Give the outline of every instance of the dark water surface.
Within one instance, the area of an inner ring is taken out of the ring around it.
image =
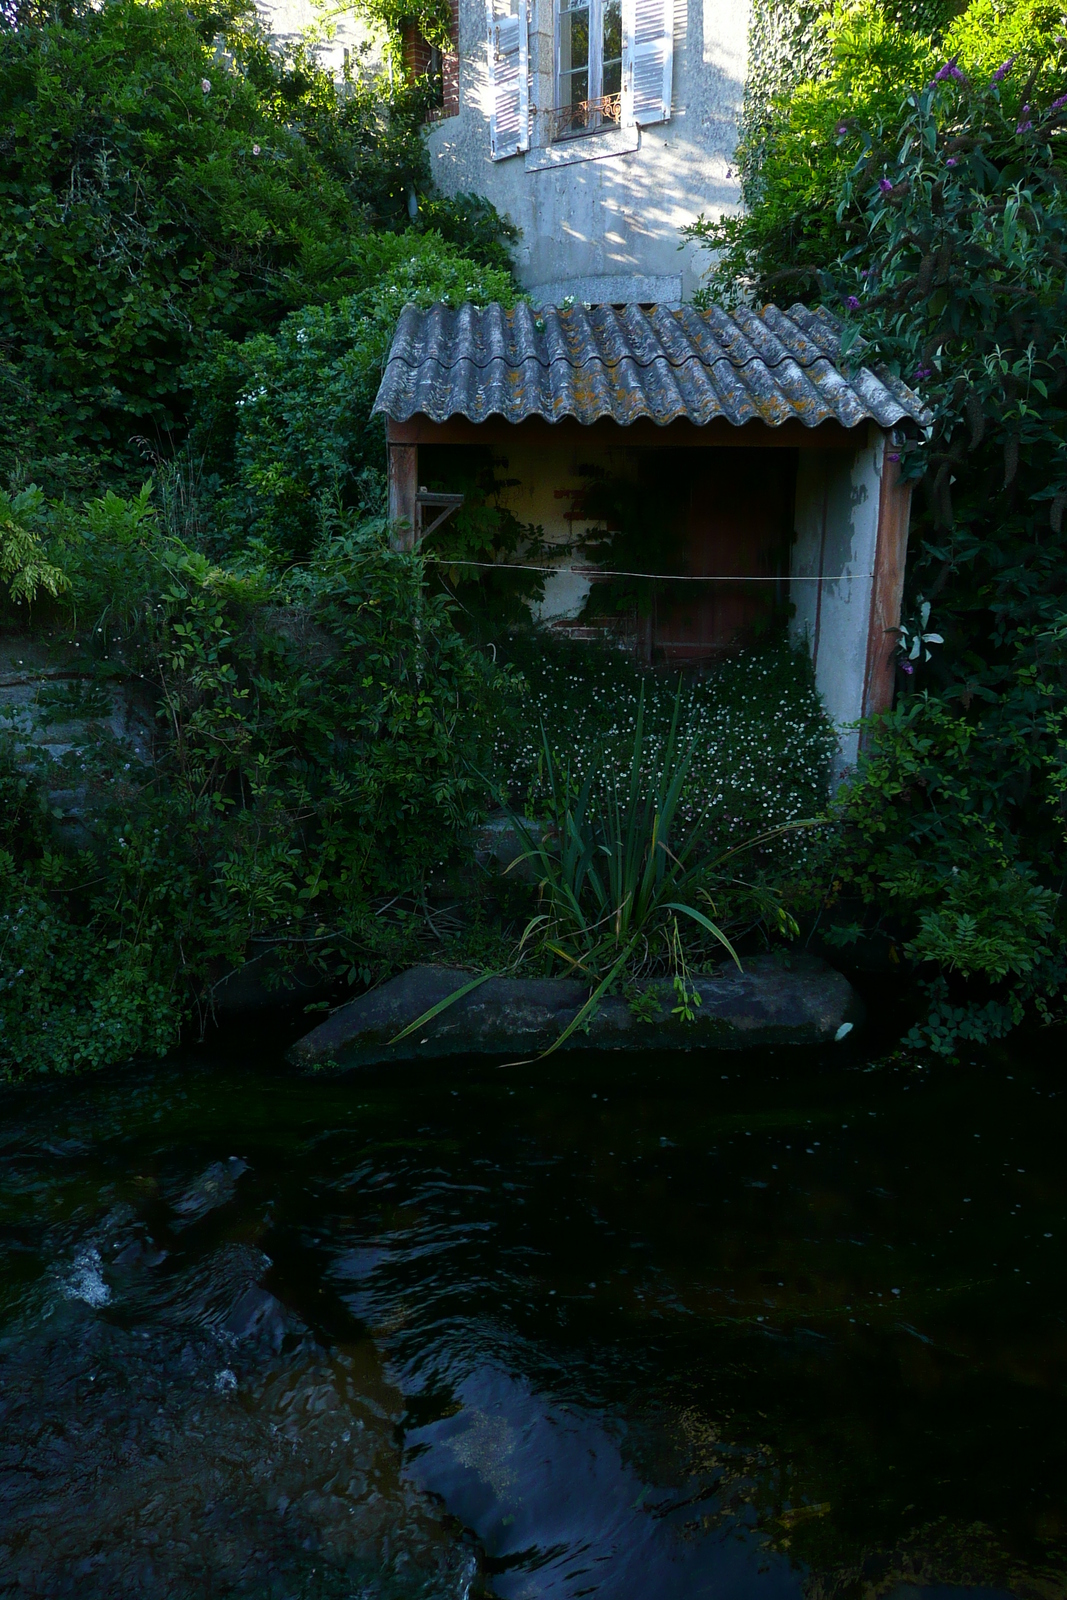
[[[215,1596],[666,1600],[1059,1598],[1067,1594],[1067,1108],[1060,1041],[1050,1036],[958,1067],[875,1064],[860,1054],[558,1059],[520,1069],[461,1063],[312,1081],[286,1074],[277,1051],[219,1046],[165,1063],[0,1098],[0,1594],[14,1596]]]

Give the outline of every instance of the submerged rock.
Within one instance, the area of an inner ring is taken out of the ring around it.
[[[290,1060],[306,1068],[367,1066],[395,1061],[467,1054],[536,1054],[550,1047],[578,1013],[589,992],[585,984],[569,979],[491,978],[398,1043],[390,1042],[432,1007],[471,981],[471,974],[444,966],[416,967],[338,1009],[291,1048]],[[786,963],[769,956],[747,961],[741,973],[731,964],[691,981],[701,1001],[691,1022],[672,1015],[676,999],[667,979],[652,985],[650,1009],[659,1011],[650,1021],[635,1016],[625,1000],[615,995],[603,999],[588,1024],[568,1039],[567,1049],[624,1050],[733,1050],[780,1045],[820,1045],[845,1036],[862,1017],[862,1004],[844,976],[816,958],[798,955]]]
[[[276,1352],[280,1350],[290,1322],[284,1307],[274,1295],[258,1285],[251,1285],[236,1301],[230,1312],[221,1324],[222,1333],[237,1341],[253,1340],[267,1345]]]
[[[174,1203],[174,1210],[181,1220],[173,1224],[177,1227],[196,1221],[215,1208],[229,1203],[234,1198],[236,1181],[247,1168],[247,1164],[238,1157],[230,1157],[225,1163],[218,1161],[211,1164],[183,1193]]]

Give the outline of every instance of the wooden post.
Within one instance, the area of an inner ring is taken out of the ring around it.
[[[890,709],[893,702],[895,682],[894,652],[898,639],[907,552],[912,485],[901,481],[899,464],[891,434],[884,437],[881,471],[878,522],[871,600],[863,705],[863,716],[871,716]]]
[[[393,442],[393,423],[390,418],[387,425],[388,453],[388,512],[390,527],[390,543],[395,550],[409,550],[414,549],[417,537],[416,514],[416,498],[418,486],[418,444]]]

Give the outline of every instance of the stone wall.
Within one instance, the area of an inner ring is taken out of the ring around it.
[[[145,781],[151,772],[156,723],[152,707],[140,691],[140,683],[125,676],[110,679],[80,664],[74,649],[52,648],[41,639],[12,634],[0,639],[0,735],[12,739],[18,766],[39,779],[56,823],[59,843],[75,849],[91,844],[98,821],[115,807],[121,812],[125,796]]]

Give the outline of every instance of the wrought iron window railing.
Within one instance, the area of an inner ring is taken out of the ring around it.
[[[606,127],[617,126],[621,118],[621,93],[614,93],[556,108],[551,114],[552,122],[552,139],[556,141],[579,136]]]

